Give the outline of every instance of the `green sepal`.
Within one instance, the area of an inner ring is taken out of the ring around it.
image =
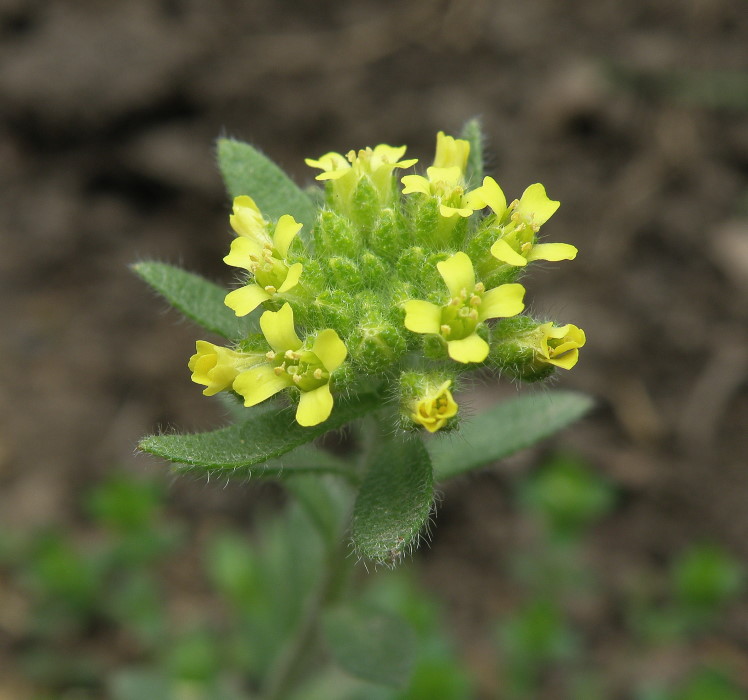
[[[417,647],[416,633],[409,623],[401,617],[357,607],[342,606],[326,611],[323,621],[323,628],[328,647],[336,663],[344,670],[355,677],[378,684],[398,688],[405,686],[409,680],[413,669]]]
[[[410,550],[416,545],[420,533],[427,522],[434,498],[431,460],[420,439],[396,432],[389,440],[382,440],[374,453],[356,501],[353,517],[352,532],[353,543],[359,554],[376,562],[394,565]]]
[[[236,340],[244,337],[250,332],[257,329],[257,319],[248,317],[239,318],[223,303],[228,291],[198,275],[168,264],[151,261],[145,261],[131,265],[133,271],[186,317],[200,326],[229,340]]]
[[[337,401],[330,418],[318,426],[304,427],[297,424],[290,409],[286,408],[264,412],[245,422],[206,433],[189,434],[155,435],[144,438],[138,446],[141,450],[177,463],[176,469],[181,472],[216,473],[227,476],[278,476],[287,471],[306,472],[346,473],[345,468],[331,456],[315,452],[313,461],[295,460],[292,455],[279,462],[269,462],[314,439],[331,430],[336,429],[380,407],[381,399],[374,395],[360,395],[353,399]]]
[[[304,232],[308,234],[312,230],[316,217],[316,210],[312,199],[302,190],[274,163],[251,145],[237,140],[224,138],[217,140],[217,160],[227,191],[232,198],[242,195],[248,195],[254,200],[265,217],[276,219],[285,214],[290,214],[304,226]]]
[[[474,117],[467,121],[464,125],[460,134],[460,138],[468,141],[470,145],[470,150],[467,162],[465,178],[466,183],[472,187],[476,187],[482,182],[484,169],[483,156],[483,150],[484,136],[482,130],[480,118]]]
[[[435,481],[442,481],[488,464],[532,445],[548,437],[580,418],[594,406],[593,398],[583,394],[569,391],[557,391],[546,393],[537,393],[502,402],[481,414],[464,420],[456,434],[438,435],[428,442],[428,450],[433,459]]]

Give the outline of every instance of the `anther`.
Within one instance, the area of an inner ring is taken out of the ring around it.
[[[478,312],[474,309],[469,312],[468,317],[473,320],[477,320],[478,318]]]
[[[270,285],[267,285],[264,289],[267,293],[272,295],[276,294],[277,290],[274,286]]]
[[[302,378],[302,376],[298,374],[294,374],[292,378],[294,382],[294,383],[298,384],[301,382]]]
[[[451,326],[447,324],[444,324],[440,326],[440,332],[445,336],[450,334],[452,329],[451,330]]]
[[[284,356],[289,359],[296,360],[300,359],[301,355],[297,352],[289,349],[290,350],[285,351]]]
[[[477,293],[483,293],[485,290],[485,286],[482,282],[478,282],[474,287],[474,291]]]
[[[280,376],[284,374],[285,372],[285,366],[282,365],[274,368],[274,372],[276,376]]]
[[[469,302],[471,306],[478,306],[482,303],[482,299],[478,296],[476,295],[472,295]]]
[[[525,252],[529,251],[532,247],[533,244],[530,242],[526,242],[522,244],[520,248],[521,252]]]
[[[276,357],[276,353],[275,352],[271,350],[266,353],[265,356],[269,361],[273,361]]]
[[[320,380],[323,378],[323,372],[321,368],[318,368],[314,370],[313,375],[315,379]]]

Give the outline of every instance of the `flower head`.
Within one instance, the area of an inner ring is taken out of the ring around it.
[[[417,159],[402,159],[407,147],[393,147],[383,143],[373,148],[369,147],[358,151],[350,150],[344,158],[340,153],[330,152],[317,159],[305,159],[306,164],[324,171],[316,176],[316,180],[332,182],[333,197],[339,210],[348,216],[353,214],[353,199],[357,188],[362,179],[367,178],[373,187],[380,205],[387,206],[392,198],[392,173],[395,168],[408,168],[416,163]]]
[[[310,347],[298,337],[295,328],[292,307],[286,302],[278,312],[265,311],[260,318],[260,326],[270,347],[262,363],[238,375],[233,384],[233,389],[244,397],[246,406],[254,406],[288,387],[295,387],[300,390],[301,396],[296,414],[296,421],[303,426],[313,426],[325,421],[332,411],[333,399],[329,385],[331,374],[341,366],[347,355],[347,349],[334,329],[326,329],[317,333]]]
[[[526,189],[520,199],[513,201],[508,207],[503,191],[493,178],[485,177],[482,186],[470,192],[467,197],[470,205],[480,208],[487,206],[491,208],[495,215],[494,220],[490,225],[497,228],[499,235],[491,247],[491,254],[501,262],[518,267],[523,267],[529,262],[537,260],[558,261],[576,258],[577,250],[573,245],[562,243],[536,243],[539,228],[558,210],[559,202],[548,199],[544,186],[539,183],[533,184]]]
[[[411,419],[433,433],[444,427],[449,420],[458,413],[458,405],[454,400],[450,390],[451,380],[447,380],[439,385],[429,386],[424,394],[413,399],[409,406],[409,414]]]
[[[417,333],[440,335],[446,343],[449,356],[454,360],[462,363],[481,362],[486,359],[489,349],[488,343],[476,333],[480,324],[488,319],[514,316],[523,310],[524,287],[519,284],[505,284],[487,291],[482,283],[476,283],[473,265],[469,257],[463,252],[458,252],[436,266],[447,287],[451,297],[448,303],[442,306],[420,300],[411,300],[404,303],[406,328]]]
[[[223,260],[229,265],[245,269],[251,273],[253,282],[231,292],[226,296],[225,304],[239,316],[243,316],[251,312],[262,302],[272,298],[277,293],[283,293],[297,285],[303,269],[302,263],[288,264],[285,259],[292,241],[302,227],[291,215],[284,215],[279,218],[271,238],[268,232],[268,224],[263,219],[257,206],[250,197],[241,196],[234,199],[233,213],[229,220],[238,237],[232,242],[229,254]]]
[[[537,327],[535,340],[536,360],[557,366],[570,371],[577,363],[579,355],[579,350],[587,341],[583,330],[572,324],[557,327],[551,321]]]
[[[262,355],[239,352],[204,341],[196,341],[196,353],[190,358],[188,366],[192,374],[191,378],[193,382],[207,386],[202,393],[207,396],[211,396],[221,391],[231,388],[233,382],[239,373],[251,366],[259,363],[264,359]]]

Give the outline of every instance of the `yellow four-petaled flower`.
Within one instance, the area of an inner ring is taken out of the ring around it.
[[[238,375],[233,383],[233,389],[245,398],[245,406],[254,406],[286,388],[294,386],[302,392],[296,413],[296,421],[303,426],[314,426],[329,418],[334,403],[329,384],[331,374],[341,366],[348,354],[345,345],[333,329],[326,329],[317,333],[310,349],[306,347],[295,331],[292,307],[286,302],[278,312],[265,311],[260,318],[260,326],[271,349],[266,355],[263,362]]]
[[[431,389],[424,395],[413,400],[411,406],[411,419],[433,433],[444,427],[448,420],[456,415],[458,411],[458,405],[454,400],[450,390],[451,380],[446,380],[440,385]]]
[[[539,325],[536,331],[536,359],[569,370],[576,366],[579,356],[579,349],[586,343],[586,337],[583,330],[572,324],[568,324],[558,327],[551,322]]]
[[[463,252],[458,252],[436,266],[450,293],[451,299],[447,304],[440,306],[423,300],[411,300],[404,303],[406,328],[417,333],[439,335],[445,340],[450,358],[461,363],[481,362],[485,360],[489,351],[488,343],[475,332],[481,322],[494,318],[514,316],[523,310],[524,286],[515,283],[505,284],[486,291],[482,283],[476,283],[473,265],[469,257]]]
[[[230,252],[223,260],[229,265],[245,269],[251,273],[253,279],[248,284],[231,292],[226,296],[225,304],[239,316],[247,315],[263,302],[272,298],[275,294],[287,292],[298,284],[303,268],[301,263],[287,264],[286,259],[291,243],[302,227],[291,215],[284,215],[279,218],[271,238],[268,232],[268,226],[254,201],[248,196],[235,197],[230,224],[239,237],[232,241]]]

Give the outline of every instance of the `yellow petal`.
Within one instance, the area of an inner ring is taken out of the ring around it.
[[[506,317],[511,317],[521,312],[524,308],[523,297],[524,299],[525,289],[521,284],[513,283],[509,284],[504,284],[488,291],[483,295],[481,304],[478,308],[479,316],[479,320],[482,321],[493,318]]]
[[[427,168],[428,180],[432,183],[444,183],[453,187],[457,186],[461,183],[463,172],[459,167],[432,167]]]
[[[312,351],[319,359],[327,371],[331,373],[337,369],[344,361],[347,355],[347,348],[334,329],[326,329],[318,333],[313,346]]]
[[[276,226],[273,238],[273,243],[275,248],[283,259],[286,257],[291,243],[302,227],[302,224],[296,222],[293,216],[287,214],[280,217]]]
[[[250,284],[228,293],[224,301],[225,305],[233,310],[238,317],[247,315],[263,302],[271,298],[270,294],[256,284]]]
[[[579,350],[575,347],[561,354],[547,360],[547,362],[556,366],[569,370],[573,368],[577,364],[579,357]]]
[[[240,236],[234,239],[231,244],[230,251],[222,260],[229,265],[249,270],[253,259],[256,260],[261,258],[263,249],[262,245],[257,239]]]
[[[311,167],[322,169],[324,172],[316,176],[317,180],[337,179],[350,169],[350,166],[346,159],[340,154],[335,152],[330,152],[320,157],[319,160],[305,159],[305,163]]]
[[[302,393],[296,413],[296,419],[300,426],[310,427],[318,424],[326,420],[329,416],[333,407],[333,399],[328,383],[316,389]]]
[[[278,376],[271,365],[261,364],[239,374],[234,381],[233,389],[245,399],[244,405],[248,407],[258,404],[287,387],[291,382],[287,374]]]
[[[453,167],[458,167],[463,173],[466,167],[470,149],[470,144],[467,140],[457,139],[441,131],[437,133],[436,151],[433,166],[438,168]]]
[[[265,311],[260,318],[260,325],[263,333],[270,346],[277,352],[284,352],[287,350],[297,350],[301,347],[302,343],[295,331],[293,313],[291,306],[286,302],[278,312]]]
[[[285,280],[278,289],[278,292],[282,293],[291,289],[297,285],[303,270],[303,266],[302,263],[295,263],[289,267]]]
[[[521,217],[527,221],[539,226],[543,225],[555,212],[561,204],[558,201],[550,200],[547,196],[545,188],[542,184],[536,183],[528,187],[524,192],[519,202],[517,210]]]
[[[230,223],[234,231],[240,236],[257,237],[267,236],[266,232],[266,223],[259,209],[253,199],[248,196],[244,195],[235,198],[233,204],[233,212],[230,218]]]
[[[440,213],[444,218],[449,218],[455,215],[458,215],[464,218],[471,216],[474,210],[470,208],[460,208],[448,206],[449,205],[440,204]]]
[[[521,267],[527,265],[527,259],[517,252],[503,239],[498,239],[492,246],[490,250],[491,254],[496,258],[501,261],[508,264]]]
[[[506,212],[506,198],[502,190],[496,181],[491,177],[485,177],[481,186],[469,192],[465,196],[465,204],[475,210],[482,209],[488,205],[499,218]]]
[[[468,294],[472,293],[475,286],[475,276],[472,262],[467,254],[463,252],[457,252],[446,260],[437,263],[437,268],[449,290],[452,297],[458,297],[463,290]]]
[[[454,360],[466,364],[472,362],[482,362],[487,357],[489,350],[489,344],[475,333],[461,340],[452,340],[447,343],[449,356]]]
[[[403,190],[403,194],[420,193],[427,194],[427,195],[431,193],[431,185],[427,179],[418,175],[407,175],[401,178],[401,182],[405,186]]]
[[[578,251],[576,247],[572,245],[563,243],[547,243],[545,244],[537,244],[533,246],[527,258],[529,261],[540,260],[552,261],[571,260],[575,259]]]
[[[441,307],[426,301],[418,300],[409,300],[404,305],[404,309],[406,314],[404,324],[407,329],[413,332],[428,334],[437,334],[440,332],[441,320]]]

